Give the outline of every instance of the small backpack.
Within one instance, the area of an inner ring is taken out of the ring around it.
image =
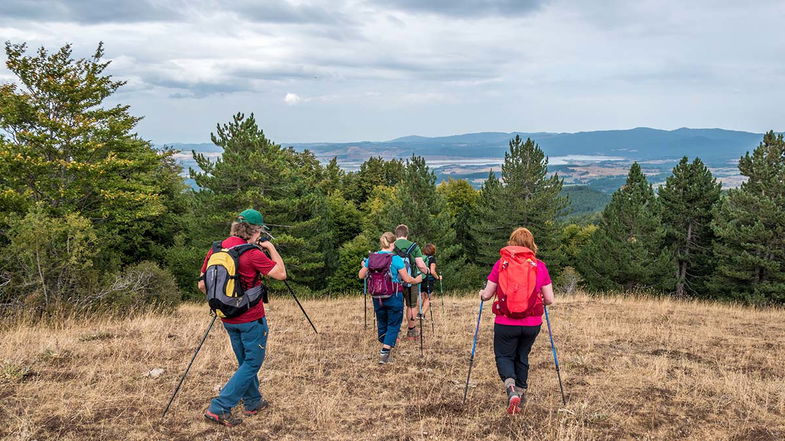
[[[543,314],[543,307],[542,298],[539,292],[535,292],[538,266],[538,262],[533,251],[526,247],[514,246],[507,246],[500,251],[501,260],[499,270],[499,279],[498,300],[493,303],[493,310],[494,314],[516,319],[532,316],[538,316]]]
[[[368,291],[371,296],[375,298],[388,298],[401,290],[401,284],[393,282],[392,271],[392,260],[393,254],[389,253],[373,253],[369,255],[368,262],[369,279],[368,286]]]
[[[416,243],[412,242],[412,244],[405,250],[395,247],[394,251],[397,255],[403,259],[406,272],[409,276],[414,277],[412,269],[414,266],[411,256],[412,252],[417,245]],[[413,286],[408,283],[402,283],[403,286],[408,287]]]
[[[207,300],[210,308],[221,318],[233,318],[242,314],[257,304],[266,294],[266,289],[263,284],[244,291],[240,280],[239,270],[239,259],[242,254],[254,248],[259,249],[255,244],[244,244],[228,248],[222,248],[220,241],[213,243],[213,252],[207,263],[207,268],[203,277],[205,284]]]

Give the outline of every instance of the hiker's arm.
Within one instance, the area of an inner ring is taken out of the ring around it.
[[[494,296],[496,292],[497,284],[491,281],[487,281],[484,289],[479,292],[480,296],[483,301],[486,301],[490,299]]]
[[[433,277],[439,280],[441,280],[441,276],[437,274],[436,269],[436,263],[431,263],[430,268],[430,272]]]
[[[555,299],[552,284],[547,284],[549,285],[546,285],[541,288],[543,296],[543,302],[545,305],[549,305],[553,304]]]
[[[430,273],[430,271],[427,266],[426,266],[422,257],[416,257],[415,260],[416,265],[420,270],[421,272],[426,274],[426,275]],[[406,283],[412,283],[407,281]]]
[[[403,268],[398,270],[399,278],[401,280],[405,283],[414,284],[418,284],[422,282],[422,274],[418,275],[418,276],[413,278],[407,273],[405,269],[404,270]]]
[[[359,272],[358,274],[358,278],[361,279],[365,279],[367,275],[368,269],[367,267],[363,266]]]
[[[277,280],[286,280],[287,274],[284,262],[282,258],[278,252],[273,244],[269,241],[265,241],[258,244],[261,248],[265,249],[270,258],[276,265],[265,275]]]
[[[206,288],[204,280],[202,277],[204,276],[204,273],[200,273],[200,278],[197,285],[198,289],[202,292],[206,294]]]

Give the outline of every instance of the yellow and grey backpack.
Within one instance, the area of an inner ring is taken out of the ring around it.
[[[239,257],[244,253],[254,248],[259,249],[255,244],[244,244],[228,248],[222,248],[220,241],[213,243],[213,252],[208,261],[206,270],[203,277],[205,283],[207,300],[210,308],[221,318],[234,318],[247,311],[265,297],[266,291],[264,286],[260,285],[247,290],[243,289],[239,273]]]

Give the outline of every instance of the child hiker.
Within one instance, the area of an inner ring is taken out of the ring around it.
[[[396,238],[391,232],[385,232],[380,238],[381,251],[370,254],[368,259],[363,262],[363,266],[357,275],[361,279],[368,277],[368,293],[372,296],[374,309],[377,319],[378,341],[383,344],[380,353],[379,364],[385,364],[391,361],[390,355],[391,349],[395,346],[403,317],[403,298],[401,282],[416,284],[422,281],[422,276],[411,277],[406,271],[403,259],[393,253]]]
[[[423,298],[422,303],[422,310],[423,318],[427,317],[428,310],[430,306],[432,294],[434,290],[435,281],[443,278],[437,273],[436,246],[429,242],[422,250],[424,254],[423,261],[430,271],[421,284],[421,294]]]
[[[208,420],[230,427],[240,424],[243,420],[232,416],[231,411],[242,399],[245,416],[253,416],[270,404],[260,394],[258,374],[264,360],[268,329],[263,301],[264,289],[260,275],[265,275],[278,280],[286,280],[287,274],[283,260],[272,243],[268,241],[256,244],[264,227],[262,214],[255,210],[249,209],[239,214],[231,224],[230,237],[215,245],[207,254],[202,265],[198,289],[207,293],[210,305],[220,316],[239,364],[238,369],[223,387],[219,395],[212,400],[204,415]],[[235,275],[219,270],[223,263],[235,258],[238,263],[236,273],[243,291],[243,308],[236,310],[231,309],[242,301],[231,301],[230,307],[216,302],[228,299],[220,293],[216,294],[216,290],[226,285],[215,280],[228,281],[230,276],[233,280]],[[262,249],[269,253],[269,259]]]
[[[497,369],[507,394],[507,412],[511,414],[518,413],[526,400],[527,383],[529,366],[528,357],[533,344],[542,324],[543,305],[550,305],[555,301],[550,277],[545,263],[536,258],[537,247],[531,232],[525,228],[517,228],[510,236],[507,246],[500,251],[501,258],[496,262],[487,278],[486,287],[478,293],[484,302],[496,296],[492,309],[495,315],[494,334],[494,350]]]

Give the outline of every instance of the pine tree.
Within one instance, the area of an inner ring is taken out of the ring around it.
[[[517,135],[509,143],[509,151],[505,153],[505,158],[502,168],[502,184],[491,174],[483,187],[481,202],[484,207],[477,219],[474,235],[478,245],[478,262],[489,265],[498,260],[498,250],[504,246],[509,235],[515,228],[523,226],[531,230],[540,250],[539,254],[545,260],[554,264],[554,268],[558,266],[557,246],[558,226],[555,219],[568,205],[568,199],[560,194],[564,181],[556,175],[548,177],[548,160],[541,148],[531,139],[524,141]]]
[[[318,185],[322,178],[322,168],[317,159],[309,152],[298,153],[291,148],[283,148],[268,139],[258,126],[253,114],[247,118],[238,112],[230,122],[217,127],[217,133],[211,135],[212,142],[223,149],[222,157],[213,162],[201,154],[193,153],[195,161],[202,171],[190,170],[191,175],[205,194],[205,207],[203,221],[208,227],[196,236],[206,246],[213,240],[226,234],[230,222],[234,215],[246,208],[253,207],[264,213],[265,223],[272,226],[277,245],[295,282],[317,289],[325,288],[327,273],[325,259],[332,242],[326,219],[328,215],[328,203]]]
[[[399,224],[406,224],[410,231],[409,239],[418,243],[421,247],[429,242],[437,245],[440,266],[443,270],[454,273],[461,264],[459,257],[460,246],[455,242],[455,232],[452,228],[453,219],[441,194],[436,191],[436,176],[429,168],[422,157],[412,156],[405,164],[403,175],[395,190],[396,197],[383,208],[374,229],[365,235],[369,237],[378,237],[383,231],[391,231]]]
[[[666,186],[661,186],[658,193],[662,211],[662,221],[666,230],[665,247],[671,250],[675,258],[675,294],[680,297],[687,295],[705,295],[705,283],[713,271],[711,252],[714,240],[714,235],[710,225],[712,218],[712,210],[720,199],[721,187],[705,164],[697,157],[691,164],[685,156],[674,169],[672,175],[666,179]]]
[[[591,237],[588,244],[583,249],[578,260],[578,270],[584,278],[588,287],[595,290],[611,290],[643,288],[667,289],[667,276],[670,262],[668,253],[663,250],[663,239],[665,232],[661,224],[660,209],[652,188],[638,164],[634,163],[631,167],[625,185],[614,193],[610,202],[603,212],[599,228]]]
[[[714,252],[717,263],[717,271],[712,283],[713,288],[722,297],[754,303],[785,303],[785,141],[782,136],[770,131],[764,135],[763,141],[752,153],[748,153],[739,160],[739,171],[749,179],[737,189],[732,189],[715,211],[715,219],[712,226],[718,239],[715,243]]]

